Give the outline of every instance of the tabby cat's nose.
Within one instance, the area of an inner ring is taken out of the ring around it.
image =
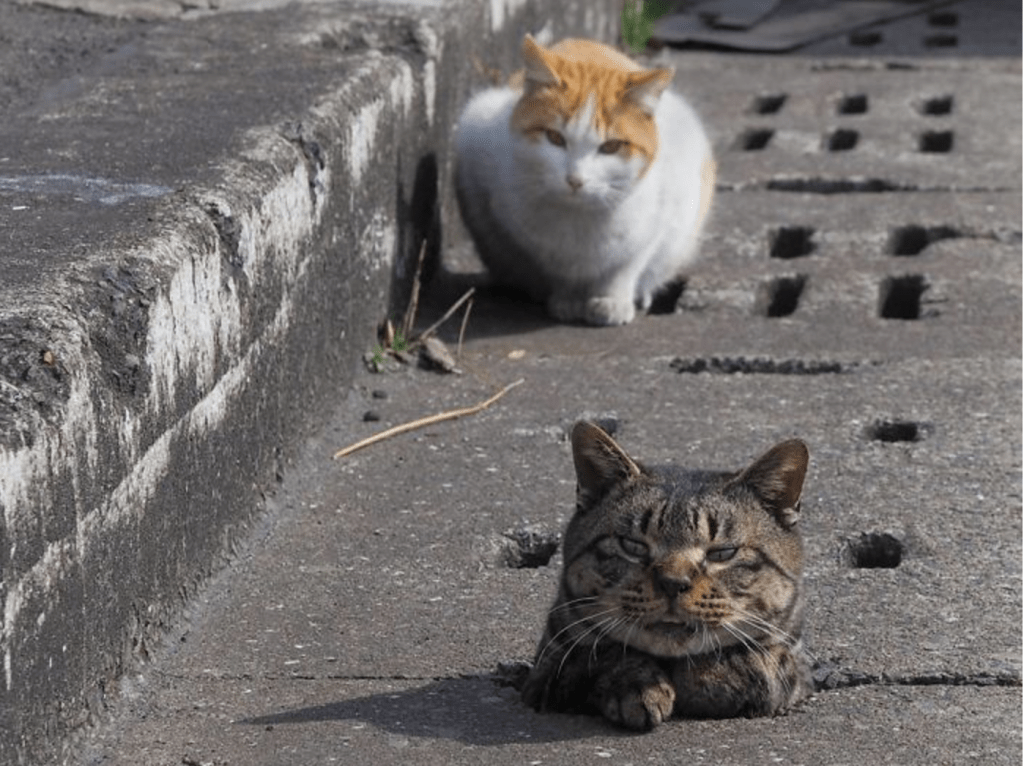
[[[670,576],[662,574],[658,574],[655,579],[656,585],[661,592],[670,598],[674,598],[687,591],[691,588],[691,582],[689,578],[684,576]]]

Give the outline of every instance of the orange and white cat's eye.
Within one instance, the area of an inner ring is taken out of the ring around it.
[[[618,139],[611,139],[602,143],[599,147],[598,151],[602,154],[614,154],[620,151],[627,143],[626,141]]]
[[[706,558],[708,561],[715,562],[724,562],[733,558],[739,549],[735,546],[723,546],[725,547],[714,548],[707,551]]]
[[[557,147],[565,147],[566,143],[564,136],[558,131],[551,129],[545,129],[545,135],[548,141],[553,145]]]

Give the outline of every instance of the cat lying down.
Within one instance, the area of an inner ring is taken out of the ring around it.
[[[625,324],[650,306],[654,293],[693,260],[714,189],[715,165],[707,137],[697,116],[682,97],[668,89],[675,72],[669,68],[645,69],[611,47],[589,40],[567,39],[546,50],[527,34],[523,44],[524,69],[507,86],[488,89],[472,98],[459,119],[456,143],[456,191],[462,217],[482,259],[497,282],[519,289],[545,304],[551,316],[561,321],[605,325]]]
[[[620,725],[641,731],[653,728],[671,716],[707,718],[776,715],[802,700],[810,691],[810,677],[801,642],[803,616],[802,543],[797,524],[809,450],[801,440],[782,441],[741,472],[730,474],[685,471],[674,467],[647,468],[634,461],[598,426],[580,421],[572,430],[572,446],[578,484],[577,509],[565,532],[560,586],[522,694],[525,702],[539,710],[595,712]]]

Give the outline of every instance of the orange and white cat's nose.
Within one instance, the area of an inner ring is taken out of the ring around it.
[[[569,186],[573,192],[578,191],[583,185],[583,180],[578,175],[570,173],[566,177],[566,181]]]

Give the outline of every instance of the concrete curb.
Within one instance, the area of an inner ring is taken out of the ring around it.
[[[409,287],[409,263],[425,237],[436,251],[440,222],[450,215],[445,188],[450,128],[473,75],[466,63],[475,55],[510,69],[521,33],[542,28],[548,3],[538,2],[453,2],[368,10],[334,4],[215,17],[154,29],[136,45],[151,67],[132,77],[115,59],[78,78],[69,98],[27,108],[12,121],[14,134],[32,124],[37,142],[75,130],[80,144],[64,158],[33,156],[29,139],[0,165],[0,226],[17,233],[0,257],[19,264],[0,285],[0,597],[4,604],[0,698],[0,763],[52,763],[68,735],[105,709],[118,692],[118,679],[144,659],[196,587],[229,557],[233,545],[261,514],[263,494],[284,474],[294,440],[314,427],[325,402],[349,385],[355,365],[374,339],[374,328]],[[160,99],[176,85],[179,70],[160,63],[181,53],[181,59],[219,74],[177,107],[196,110],[153,142],[203,142],[181,126],[203,127],[205,105],[227,97],[229,87],[250,91],[296,87],[269,80],[279,68],[333,62],[279,120],[218,113],[219,141],[188,156],[169,171],[139,172],[154,155],[128,138],[136,126],[123,94]],[[615,3],[561,3],[554,34],[609,35]],[[209,58],[194,57],[197,32],[224,36]]]

